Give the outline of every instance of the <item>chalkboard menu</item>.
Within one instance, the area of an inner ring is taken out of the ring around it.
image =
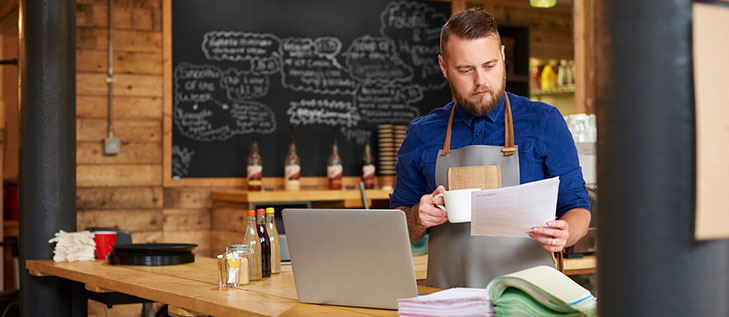
[[[284,172],[284,159],[287,153],[289,129],[293,128],[302,168],[301,176],[326,176],[326,158],[330,155],[333,139],[337,140],[346,176],[358,176],[365,143],[369,141],[376,152],[377,124],[405,124],[452,99],[447,84],[441,73],[437,62],[440,28],[450,15],[449,2],[372,0],[266,1],[240,0],[173,0],[172,8],[172,176],[176,178],[216,177],[244,177],[249,145],[253,136],[258,140],[266,177],[281,177]]]

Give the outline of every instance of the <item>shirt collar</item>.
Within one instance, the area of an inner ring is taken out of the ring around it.
[[[479,117],[484,117],[488,118],[492,122],[496,122],[499,117],[503,116],[504,110],[506,91],[501,99],[494,109],[488,113],[484,115],[480,116],[476,116],[467,111],[462,105],[456,101],[453,106],[456,106],[456,112],[461,118],[469,127],[472,125],[474,118]]]

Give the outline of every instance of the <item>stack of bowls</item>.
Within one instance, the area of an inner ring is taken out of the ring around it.
[[[399,144],[395,142],[394,128],[392,124],[380,124],[378,127],[378,138],[379,160],[379,171],[381,176],[394,176],[395,174],[396,154]]]

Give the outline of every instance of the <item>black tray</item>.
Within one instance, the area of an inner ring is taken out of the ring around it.
[[[145,244],[125,244],[115,245],[111,246],[114,252],[121,253],[139,253],[148,254],[153,253],[186,252],[192,251],[196,247],[199,245],[195,244],[169,243],[147,243]]]
[[[191,251],[198,245],[194,244],[162,243],[153,243],[151,244],[125,244],[112,246],[113,251],[107,256],[106,260],[108,264],[119,265],[133,265],[156,266],[181,264],[194,262],[194,255]]]

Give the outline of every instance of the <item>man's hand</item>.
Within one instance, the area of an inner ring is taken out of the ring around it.
[[[569,230],[569,223],[564,220],[553,220],[548,222],[547,221],[547,226],[535,227],[529,232],[529,236],[538,242],[545,250],[552,252],[559,252],[566,246],[570,235]]]
[[[435,196],[446,191],[443,186],[438,186],[432,194],[423,195],[420,200],[417,211],[419,223],[426,228],[442,224],[448,220],[446,211],[439,208],[435,204],[443,205],[444,201],[442,196]]]

